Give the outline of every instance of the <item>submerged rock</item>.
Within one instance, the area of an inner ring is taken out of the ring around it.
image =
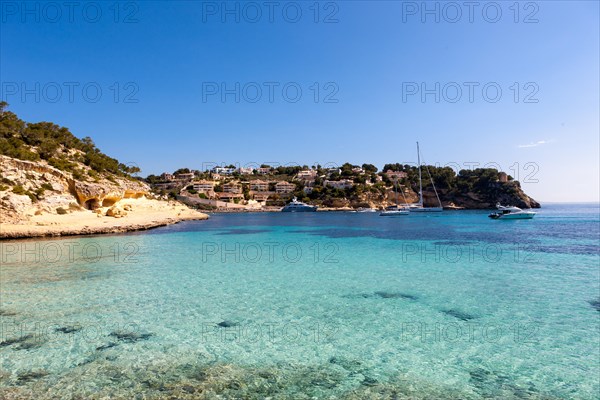
[[[16,312],[15,314],[14,312],[2,309],[0,309],[0,316],[16,316]]]
[[[343,368],[349,371],[356,371],[360,369],[361,367],[361,363],[360,361],[347,359],[346,358],[333,356],[329,359],[329,363],[341,366]]]
[[[591,300],[587,302],[597,311],[600,312],[600,298],[599,298],[595,300]]]
[[[374,297],[374,295],[369,293],[360,293],[358,294],[350,294],[344,295],[341,297],[345,298],[354,299],[366,298],[370,298]]]
[[[18,345],[15,350],[27,350],[41,347],[44,342],[39,340],[27,340],[18,344]]]
[[[468,321],[477,318],[477,317],[462,311],[453,309],[446,309],[444,310],[440,310],[444,313],[448,315],[456,318],[463,321]]]
[[[375,295],[385,299],[390,299],[399,298],[413,300],[417,300],[418,298],[417,296],[409,294],[398,292],[394,292],[376,291]]]
[[[31,381],[34,380],[42,378],[48,375],[48,372],[44,371],[32,371],[24,373],[18,375],[17,380],[20,383],[26,383]]]
[[[180,389],[185,392],[191,394],[196,392],[196,388],[190,385],[185,385]]]
[[[108,336],[116,337],[117,339],[126,343],[134,343],[141,340],[147,340],[154,335],[151,333],[126,332],[125,332],[115,331],[117,332],[113,332]]]
[[[479,367],[469,371],[470,378],[469,382],[475,389],[479,393],[485,398],[528,399],[551,399],[546,397],[540,397],[538,392],[532,384],[526,388],[518,385],[507,375],[498,372],[492,371]]]
[[[79,331],[83,328],[80,326],[67,326],[65,327],[61,327],[54,330],[57,332],[59,332],[67,334],[72,333],[74,333]]]
[[[471,383],[475,384],[477,386],[483,382],[489,380],[492,374],[491,372],[485,369],[481,368],[476,368],[473,370],[469,371],[470,379]]]
[[[217,324],[220,327],[225,327],[225,328],[238,326],[239,324],[239,323],[227,320],[225,320]]]
[[[101,351],[118,346],[118,343],[114,342],[110,342],[107,344],[96,347],[97,352],[98,351]]]
[[[16,338],[10,339],[5,340],[7,341],[0,342],[0,347],[4,347],[13,345],[14,344],[18,344],[24,342],[33,338],[33,335],[30,334]]]
[[[38,338],[34,337],[32,334],[28,334],[17,338],[9,339],[0,343],[0,347],[5,347],[13,345],[18,345],[14,348],[17,350],[26,350],[39,347],[46,342]]]
[[[369,377],[365,377],[361,383],[361,385],[368,386],[375,386],[379,383],[376,379]]]

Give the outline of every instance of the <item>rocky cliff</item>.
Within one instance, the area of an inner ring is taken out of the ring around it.
[[[497,203],[516,206],[522,208],[540,208],[540,204],[523,192],[518,181],[494,182],[488,184],[483,188],[462,191],[458,189],[438,189],[438,194],[443,207],[450,208],[479,209],[495,209]],[[343,206],[352,207],[365,207],[382,208],[395,204],[395,192],[389,188],[385,197],[366,193],[357,198],[343,202]],[[398,193],[398,200],[399,204],[418,202],[418,193],[413,189],[402,187]],[[424,206],[429,207],[438,207],[438,202],[434,190],[430,188],[423,191]]]
[[[453,205],[470,209],[490,209],[495,208],[497,203],[504,205],[510,205],[522,208],[540,208],[540,204],[535,200],[523,192],[518,181],[513,181],[509,182],[500,182],[490,183],[487,188],[483,190],[462,192],[457,190],[448,190],[442,189],[437,191],[444,206]],[[424,201],[426,205],[434,206],[437,202],[435,197],[435,193],[431,190],[424,193]]]
[[[59,170],[51,166],[43,160],[32,162],[0,155],[0,218],[2,223],[12,223],[26,220],[33,216],[46,213],[55,214],[83,210],[94,210],[115,205],[120,199],[135,198],[141,198],[149,192],[149,187],[144,183],[134,180],[120,177],[98,178],[92,182],[74,179],[71,173]]]

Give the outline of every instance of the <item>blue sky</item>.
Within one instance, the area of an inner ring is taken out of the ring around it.
[[[471,11],[463,2],[429,2],[425,11],[422,2],[358,1],[308,2],[227,2],[203,2],[199,1],[83,2],[71,9],[67,2],[26,2],[2,1],[1,5],[0,50],[1,97],[26,121],[50,121],[69,127],[76,136],[90,136],[105,153],[142,167],[142,175],[215,164],[275,163],[280,164],[373,163],[380,167],[387,162],[416,162],[415,141],[420,140],[426,162],[462,168],[492,164],[520,179],[526,191],[539,201],[599,201],[599,47],[599,3],[595,1],[545,2],[483,2]]]

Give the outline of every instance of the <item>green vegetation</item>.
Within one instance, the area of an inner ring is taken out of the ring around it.
[[[72,173],[76,179],[85,179],[83,171],[77,168],[79,163],[83,163],[96,173],[110,176],[115,175],[127,177],[141,170],[137,167],[130,167],[104,154],[96,147],[91,138],[87,137],[80,139],[74,136],[68,129],[49,122],[28,123],[18,118],[17,115],[7,110],[8,104],[0,101],[0,154],[19,159],[31,161],[45,160],[51,165],[58,169]],[[89,173],[94,178],[99,177]]]
[[[57,214],[62,215],[63,215],[67,214],[67,210],[63,209],[65,208],[59,207],[56,210]]]
[[[24,195],[26,192],[24,188],[20,185],[16,185],[12,187],[12,192],[18,195]]]

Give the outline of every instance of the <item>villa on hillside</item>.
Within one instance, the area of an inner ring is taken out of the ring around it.
[[[212,173],[224,175],[230,175],[234,173],[236,169],[235,168],[227,167],[214,167],[211,171]]]
[[[194,182],[192,183],[193,189],[199,193],[203,193],[207,195],[209,197],[213,197],[215,193],[214,192],[214,183],[209,181],[200,181],[198,182]]]
[[[341,169],[339,168],[328,168],[324,171],[326,172],[326,176],[329,177],[334,174],[341,174]]]
[[[402,171],[397,171],[387,170],[385,173],[386,176],[391,180],[399,180],[407,177],[408,176],[406,172]]]
[[[270,193],[261,192],[259,193],[253,193],[253,198],[255,201],[262,202],[266,202],[268,199],[270,195]]]
[[[241,185],[240,185],[236,183],[227,183],[223,185],[223,192],[228,193],[233,193],[237,194],[242,193],[242,190]]]
[[[172,174],[168,173],[164,173],[160,175],[161,180],[166,181],[172,181],[174,178]]]
[[[317,175],[317,171],[315,170],[309,169],[311,170],[302,170],[298,172],[297,177],[298,180],[307,180],[305,181],[315,180],[315,179]]]
[[[275,186],[276,193],[281,194],[286,194],[294,192],[296,186],[297,185],[283,181],[282,182],[278,182]]]
[[[249,167],[241,167],[237,169],[237,171],[238,173],[244,175],[249,175],[253,173],[254,169],[255,168]]]
[[[257,173],[263,175],[265,175],[271,173],[272,168],[270,167],[261,167],[257,169],[256,168]]]
[[[175,179],[181,181],[189,181],[195,178],[195,174],[192,172],[189,173],[183,173],[177,174],[175,175]]]
[[[354,185],[353,180],[344,179],[342,180],[336,181],[326,180],[324,181],[323,186],[330,187],[343,190],[344,189],[352,188]]]
[[[244,198],[243,194],[239,193],[225,192],[220,192],[216,194],[219,200],[224,201],[233,201],[236,199],[242,200]]]
[[[269,190],[269,183],[265,181],[259,180],[253,180],[255,181],[250,181],[249,186],[250,190],[255,191],[261,192],[265,192]]]

